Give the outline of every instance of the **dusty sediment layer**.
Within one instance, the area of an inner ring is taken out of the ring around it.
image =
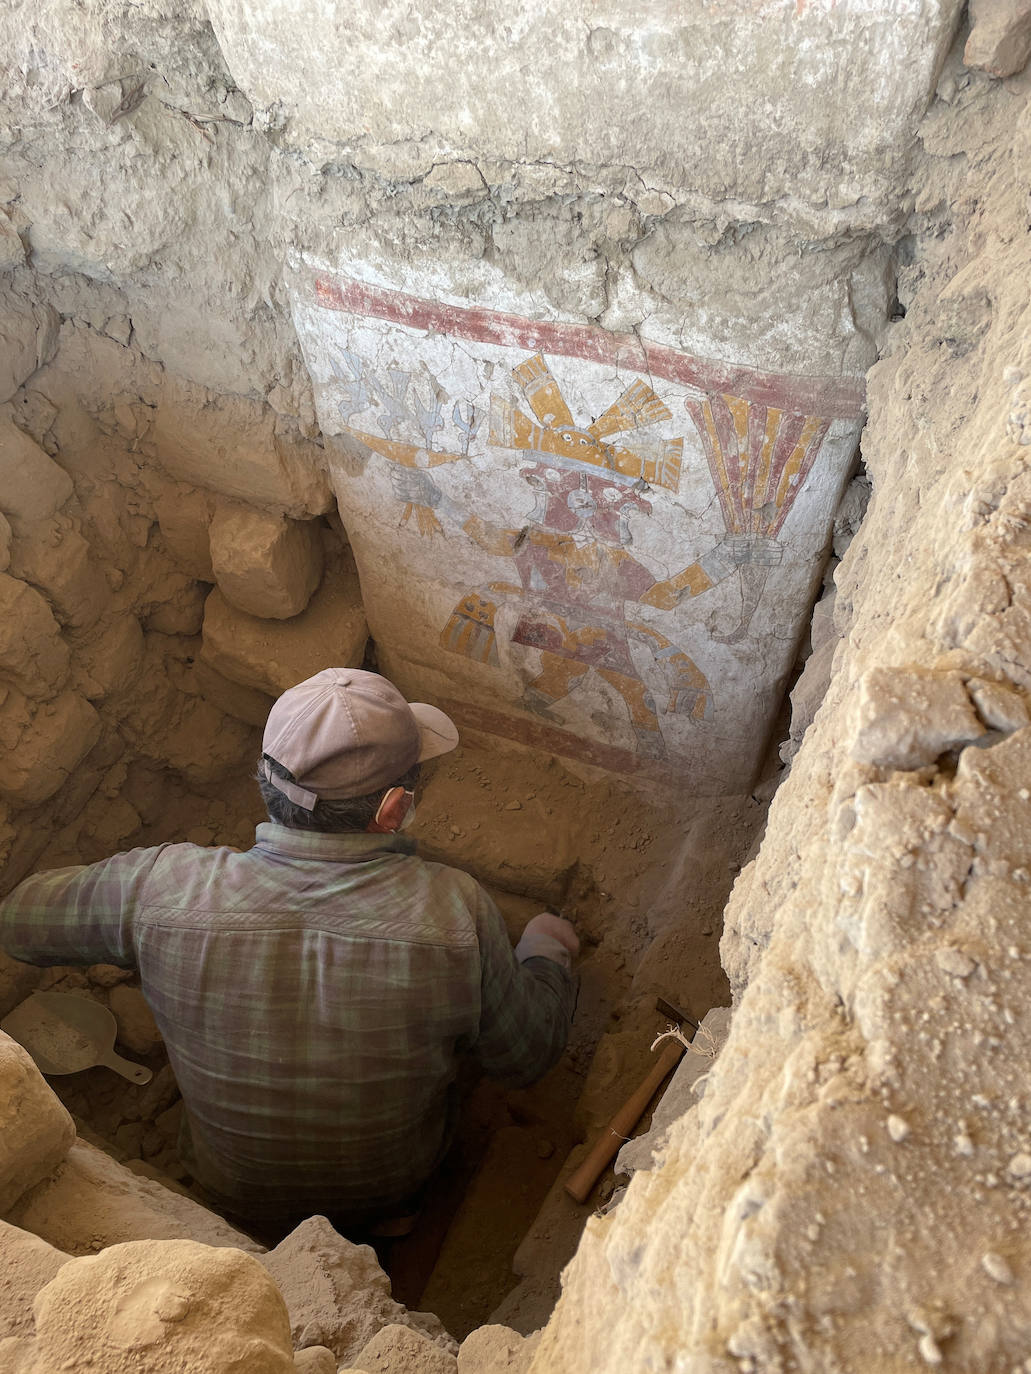
[[[1026,194],[1018,171],[1028,152],[1027,78],[1000,87],[951,65],[921,132],[927,156],[917,185],[918,231],[898,292],[906,313],[869,380],[870,419],[863,446],[875,494],[863,528],[837,573],[837,646],[831,688],[775,801],[760,856],[742,874],[729,905],[722,954],[738,998],[728,1045],[708,1078],[700,1105],[676,1125],[659,1168],[636,1177],[613,1215],[591,1222],[533,1369],[875,1370],[930,1366],[969,1370],[1022,1368],[1031,1296],[1031,1243],[1028,1238],[1031,1114],[1027,1080],[1031,847],[1027,696],[1031,675],[1027,577],[1029,304]]]

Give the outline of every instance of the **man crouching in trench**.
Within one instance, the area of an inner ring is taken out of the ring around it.
[[[266,1235],[284,1232],[307,1214],[327,1213],[344,1233],[366,1232],[417,1210],[420,1189],[441,1161],[456,1123],[458,1066],[471,1056],[488,1075],[526,1086],[554,1065],[566,1043],[576,991],[570,965],[580,946],[570,923],[548,912],[532,918],[513,953],[499,910],[467,873],[416,858],[414,842],[399,833],[411,819],[420,762],[454,749],[459,739],[451,719],[432,706],[408,702],[390,682],[375,673],[331,667],[289,690],[274,704],[265,727],[259,783],[269,816],[247,852],[182,843],[137,849],[94,864],[33,875],[0,904],[0,944],[10,956],[37,965],[111,964],[137,969],[183,1096],[182,1161],[216,1206]]]

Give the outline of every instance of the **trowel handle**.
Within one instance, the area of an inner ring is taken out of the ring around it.
[[[614,1116],[587,1156],[564,1184],[565,1192],[580,1204],[584,1202],[603,1171],[627,1139],[665,1078],[676,1066],[684,1050],[684,1045],[673,1039],[663,1049],[647,1076]]]
[[[104,1052],[98,1062],[110,1068],[125,1078],[139,1085],[147,1084],[153,1077],[152,1070],[145,1066],[126,1059],[111,1049]]]

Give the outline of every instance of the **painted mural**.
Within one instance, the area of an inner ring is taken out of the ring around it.
[[[823,542],[810,509],[798,554],[789,536],[792,513],[815,479],[824,495],[837,493],[855,435],[856,396],[842,383],[780,378],[697,360],[676,350],[582,325],[547,323],[467,307],[440,305],[365,284],[315,276],[308,308],[297,315],[327,432],[346,434],[369,459],[353,489],[359,503],[371,477],[388,478],[374,504],[377,521],[415,535],[432,555],[408,554],[412,573],[431,569],[438,612],[422,633],[453,666],[448,676],[462,680],[461,662],[496,679],[495,706],[471,703],[479,727],[627,772],[648,771],[716,750],[751,720],[736,707],[741,685],[729,675],[763,639],[763,607],[799,582],[797,571]]]

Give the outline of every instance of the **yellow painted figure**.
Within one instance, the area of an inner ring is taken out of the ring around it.
[[[506,400],[492,399],[489,444],[528,455],[521,475],[535,491],[536,505],[522,529],[501,528],[454,508],[425,469],[466,458],[357,431],[355,437],[396,464],[392,484],[404,507],[404,522],[415,516],[421,534],[443,532],[438,516],[446,508],[477,545],[493,555],[511,558],[518,580],[463,594],[441,633],[444,648],[484,664],[499,665],[495,623],[500,595],[518,596],[521,609],[512,640],[540,651],[540,669],[524,690],[523,705],[542,717],[557,718],[551,708],[594,671],[623,697],[641,754],[660,758],[665,752],[656,700],[634,661],[632,645],[645,648],[666,693],[660,709],[702,721],[713,720],[713,698],[704,674],[683,650],[642,619],[627,614],[628,604],[670,610],[741,568],[744,596],[742,621],[731,633],[714,637],[730,643],[744,636],[771,566],[780,561],[782,547],[774,537],[819,446],[811,420],[791,444],[791,462],[778,458],[779,412],[763,412],[770,442],[756,445],[749,427],[749,407],[743,401],[744,431],[727,405],[738,398],[708,398],[690,413],[702,435],[729,536],[672,577],[658,580],[631,552],[630,518],[653,510],[645,494],[655,487],[678,490],[684,439],[653,439],[643,430],[673,417],[648,384],[636,379],[601,417],[579,429],[544,358],[538,353],[512,371],[533,418]],[[750,510],[753,497],[768,502],[761,515]]]

